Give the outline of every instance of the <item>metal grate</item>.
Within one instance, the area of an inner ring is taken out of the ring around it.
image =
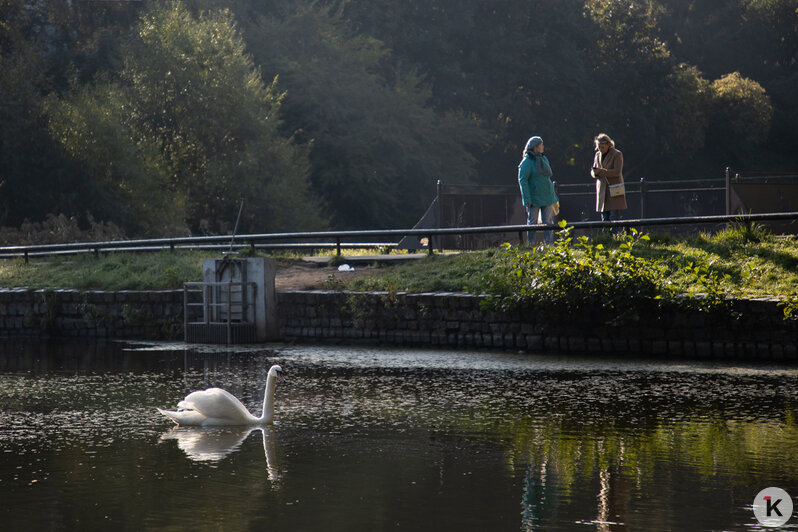
[[[184,320],[185,342],[192,343],[232,344],[256,342],[256,283],[232,282],[184,282]]]

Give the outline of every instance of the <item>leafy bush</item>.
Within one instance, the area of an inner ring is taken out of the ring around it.
[[[692,276],[695,282],[704,289],[701,294],[691,295],[679,294],[666,279],[667,266],[664,260],[639,257],[633,254],[633,249],[650,239],[633,228],[617,238],[621,241],[616,249],[607,249],[602,243],[594,244],[585,236],[574,238],[565,221],[561,221],[555,245],[536,249],[517,248],[505,243],[497,258],[497,265],[483,276],[480,291],[490,294],[486,299],[486,307],[506,310],[525,308],[537,308],[544,319],[556,321],[569,317],[578,319],[589,316],[606,324],[621,324],[641,320],[640,312],[674,304],[706,310],[725,304],[724,280],[728,277],[719,274],[704,264],[689,262],[683,266],[686,274]]]
[[[785,321],[786,320],[798,320],[798,294],[792,294],[792,295],[781,298],[778,304],[779,307],[782,308]]]

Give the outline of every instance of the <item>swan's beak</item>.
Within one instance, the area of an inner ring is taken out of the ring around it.
[[[282,371],[280,371],[276,372],[276,373],[278,381],[282,381],[286,379],[285,378]]]

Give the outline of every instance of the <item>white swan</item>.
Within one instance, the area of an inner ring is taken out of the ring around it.
[[[274,364],[268,371],[264,396],[262,415],[258,417],[253,416],[237,398],[225,390],[218,388],[212,388],[191,393],[178,403],[178,411],[169,411],[158,408],[159,412],[170,418],[179,425],[188,426],[216,426],[255,425],[272,424],[274,416],[274,398],[275,384],[278,378],[282,380],[282,370],[280,366]]]

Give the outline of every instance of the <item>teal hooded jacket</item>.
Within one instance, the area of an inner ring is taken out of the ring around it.
[[[537,207],[542,207],[555,204],[559,201],[554,189],[554,185],[551,179],[553,174],[548,160],[545,155],[532,153],[527,153],[519,165],[518,178],[521,191],[523,205],[525,206],[530,204]]]

